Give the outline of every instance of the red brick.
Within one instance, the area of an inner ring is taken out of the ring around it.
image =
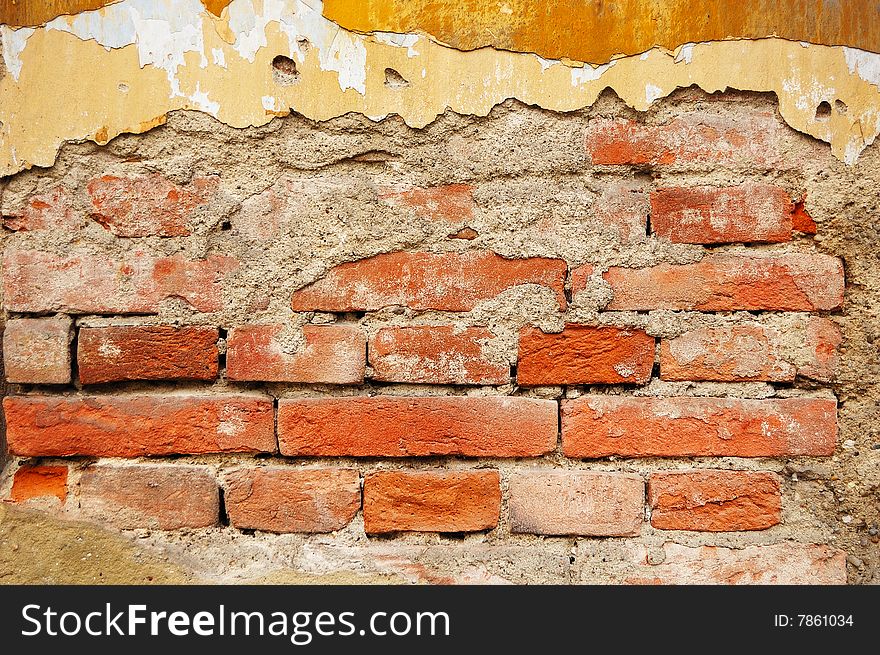
[[[230,332],[227,342],[227,374],[230,380],[269,381],[306,383],[357,384],[362,382],[364,377],[366,353],[366,337],[358,327],[347,325],[306,325],[302,327],[304,343],[297,351],[291,352],[286,347],[282,338],[285,325],[248,325],[235,327]]]
[[[843,265],[838,258],[819,254],[812,255],[792,253],[778,256],[755,257],[731,255],[707,255],[699,263],[683,265],[661,264],[650,268],[638,269],[612,267],[604,275],[614,294],[607,310],[641,310],[664,309],[710,311],[755,310],[809,311],[838,309],[843,303],[844,281]]]
[[[476,206],[473,196],[473,187],[468,184],[448,184],[424,188],[417,187],[403,190],[390,188],[382,190],[379,194],[379,198],[388,204],[397,207],[407,207],[413,209],[418,216],[455,223],[465,222],[473,219]]]
[[[840,329],[835,322],[830,319],[822,317],[810,317],[807,324],[805,339],[805,348],[809,354],[807,361],[798,367],[798,374],[811,379],[827,382],[834,380],[840,365],[839,347],[842,345],[843,339]]]
[[[336,468],[310,469],[298,469],[279,467],[238,469],[227,475],[225,502],[231,525],[237,528],[282,533],[324,533],[339,530],[351,522],[361,506],[360,478],[357,470]]]
[[[275,451],[273,404],[271,399],[262,396],[241,394],[218,396],[163,395],[89,396],[7,396],[3,401],[7,422],[7,439],[10,452],[22,456],[67,456],[74,455],[111,457],[238,452],[271,452]]]
[[[817,226],[814,220],[807,211],[805,207],[806,196],[804,195],[801,199],[795,202],[792,213],[792,226],[794,230],[811,235],[817,234]]]
[[[589,264],[584,264],[571,270],[570,277],[570,282],[573,295],[586,289],[589,283],[589,279],[593,275],[594,267]]]
[[[402,457],[440,455],[458,455],[482,457],[520,457],[539,456],[555,450],[557,441],[557,406],[554,401],[517,397],[402,397],[360,397],[284,399],[279,401],[278,434],[282,455],[297,455],[376,457]]]
[[[655,473],[650,476],[648,487],[648,502],[652,511],[651,522],[653,527],[666,530],[723,531],[763,530],[781,522],[781,491],[779,477],[773,473],[717,470],[688,470],[683,471]]]
[[[71,230],[79,227],[80,223],[71,209],[69,195],[63,187],[56,187],[44,193],[30,197],[22,208],[10,209],[3,212],[3,226],[14,231],[65,230]]]
[[[50,384],[68,384],[71,380],[71,362],[70,345],[72,338],[72,321],[66,317],[23,319],[12,319],[7,322],[3,334],[3,352],[6,380],[13,383]]]
[[[468,532],[492,529],[497,525],[500,512],[501,496],[499,472],[492,470],[472,471],[420,471],[416,472],[386,471],[366,475],[364,483],[364,527],[368,535],[404,531],[433,532]]]
[[[656,235],[676,243],[707,244],[741,242],[781,242],[791,240],[793,203],[784,189],[767,184],[746,183],[735,187],[664,188],[651,193],[651,229]]]
[[[454,253],[398,252],[380,255],[336,266],[321,279],[295,292],[292,299],[292,308],[296,311],[314,311],[343,312],[376,310],[389,306],[399,305],[422,310],[469,311],[479,303],[493,298],[504,291],[519,285],[531,284],[545,286],[553,290],[561,308],[565,308],[564,282],[568,266],[562,260],[541,258],[507,259],[489,251],[477,251],[462,254]]]
[[[76,255],[62,256],[37,251],[13,250],[5,254],[3,272],[6,309],[10,311],[31,312],[63,311],[76,314],[111,314],[156,313],[162,301],[173,298],[181,299],[200,312],[219,311],[223,305],[223,282],[226,275],[239,267],[236,259],[226,256],[211,256],[202,260],[188,260],[179,255],[156,258],[139,251],[118,260],[96,255]]]
[[[691,330],[675,338],[662,340],[660,352],[660,377],[665,380],[678,381],[701,380],[724,381],[793,381],[797,374],[829,382],[833,378],[838,358],[837,349],[841,341],[840,333],[833,321],[820,317],[809,317],[801,338],[794,330],[784,333],[778,329],[755,323]],[[783,343],[787,340],[801,342],[789,347],[797,353],[787,353]]]
[[[216,328],[200,327],[143,326],[110,326],[106,327],[84,327],[79,330],[77,356],[80,381],[84,384],[90,384],[131,380],[165,380],[186,379],[209,380],[216,379],[218,372],[218,332]]]
[[[383,327],[369,340],[369,360],[373,370],[373,379],[392,382],[473,385],[494,385],[508,383],[510,376],[509,365],[494,361],[483,352],[483,344],[494,339],[494,335],[489,329],[474,327],[459,330],[452,326]]]
[[[846,553],[825,545],[788,542],[767,545],[747,546],[739,549],[711,546],[692,547],[669,542],[664,544],[662,563],[655,565],[648,564],[646,547],[641,545],[635,549],[634,562],[639,568],[639,572],[625,580],[631,584],[728,584],[732,585],[803,584],[830,584],[841,585],[846,583]]]
[[[67,496],[68,466],[60,466],[24,465],[16,471],[11,491],[11,499],[15,502],[23,502],[35,498],[56,497],[63,505]]]
[[[191,221],[196,210],[206,205],[218,189],[219,181],[217,177],[197,177],[185,186],[178,185],[158,174],[134,178],[107,175],[93,179],[88,183],[87,188],[93,209],[90,217],[117,236],[128,237],[162,236],[167,237],[188,235],[192,233]]]
[[[577,399],[562,401],[563,453],[572,458],[598,458],[616,455],[627,457],[661,457],[720,456],[765,457],[804,455],[820,456],[833,454],[837,435],[836,401],[811,398],[753,400],[729,398],[665,397],[585,396]]]
[[[124,529],[155,528],[162,530],[209,527],[219,524],[219,489],[213,474],[203,467],[162,464],[158,465],[127,465],[123,466],[97,465],[86,468],[80,479],[80,504],[83,515]]]
[[[515,533],[529,533],[547,535],[623,536],[638,535],[643,524],[645,491],[644,482],[640,476],[632,474],[577,471],[533,471],[517,471],[511,475],[509,483],[509,502],[511,531]]]
[[[660,165],[683,164],[723,165],[746,164],[750,166],[778,165],[780,159],[777,134],[778,124],[771,113],[760,113],[745,117],[726,117],[694,112],[680,115],[663,124],[651,125],[630,120],[598,118],[589,122],[586,138],[586,149],[594,165]]]
[[[654,359],[655,342],[653,337],[640,330],[600,326],[596,327],[568,324],[561,333],[547,334],[534,327],[526,327],[520,332],[517,383],[522,386],[585,384],[610,384],[629,383],[642,384],[650,380]]]

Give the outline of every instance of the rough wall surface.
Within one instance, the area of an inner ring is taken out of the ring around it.
[[[2,180],[5,419],[9,456],[0,484],[0,581],[80,581],[656,583],[875,583],[880,581],[880,476],[877,227],[880,156],[875,146],[844,162],[825,143],[792,128],[774,94],[694,89],[677,90],[640,112],[609,90],[583,108],[560,112],[505,99],[482,116],[445,111],[423,125],[392,115],[379,122],[353,112],[319,121],[292,113],[243,130],[197,111],[173,110],[152,131],[62,145],[50,167],[20,170]],[[830,118],[809,109],[813,121],[836,120],[847,109],[829,102]],[[85,561],[77,545],[85,539],[100,554]]]

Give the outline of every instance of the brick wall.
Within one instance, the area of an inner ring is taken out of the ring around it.
[[[182,114],[162,133],[120,139],[101,151],[70,145],[54,170],[26,172],[7,181],[2,206],[6,234],[3,260],[5,400],[10,479],[3,488],[10,501],[123,529],[235,536],[282,548],[273,533],[295,533],[308,553],[292,567],[392,569],[426,581],[560,581],[536,564],[518,566],[512,553],[550,553],[564,570],[563,581],[646,582],[844,582],[846,545],[836,542],[837,518],[818,501],[826,490],[790,472],[816,470],[835,460],[854,427],[839,414],[850,264],[828,244],[830,198],[811,211],[813,174],[802,164],[806,152],[825,167],[840,167],[825,150],[783,126],[759,96],[706,96],[684,92],[661,113],[635,117],[608,99],[588,113],[552,116],[510,104],[483,121],[452,117],[418,132],[388,121],[369,130],[325,129],[292,119],[250,144],[231,129],[204,136],[199,157],[161,145],[188,143],[202,118]],[[438,574],[458,552],[473,564],[458,574]],[[500,573],[485,559],[513,562]]]

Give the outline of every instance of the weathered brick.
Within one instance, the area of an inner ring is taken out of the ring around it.
[[[679,187],[659,189],[651,194],[651,229],[656,235],[676,243],[707,244],[741,242],[781,242],[791,240],[793,203],[784,189],[771,185],[752,183],[746,183],[739,186],[722,188],[706,187],[683,188]]]
[[[182,299],[200,312],[216,312],[223,307],[223,282],[226,275],[238,268],[237,259],[227,256],[211,256],[202,260],[188,260],[179,255],[157,258],[138,251],[118,260],[98,255],[75,255],[63,256],[37,251],[13,250],[6,253],[3,264],[4,300],[7,310],[25,312],[45,312],[62,311],[75,314],[121,314],[157,312],[162,301],[172,298]]]
[[[117,457],[234,452],[271,452],[275,451],[273,404],[271,399],[259,395],[229,394],[222,396],[164,395],[85,396],[7,396],[3,402],[7,423],[7,440],[10,453],[22,456],[66,456],[75,455]]]
[[[567,456],[577,458],[598,458],[616,455],[627,457],[710,456],[769,457],[796,455],[830,455],[834,452],[837,433],[837,414],[835,400],[808,398],[795,398],[756,400],[730,398],[670,397],[583,396],[577,399],[562,401],[562,431],[563,451]]]
[[[648,196],[640,186],[635,186],[630,181],[611,183],[604,187],[592,206],[593,218],[602,225],[616,228],[619,240],[623,243],[636,243],[646,240],[646,224],[650,208]]]
[[[517,383],[522,386],[585,384],[610,384],[629,383],[642,384],[650,380],[654,359],[654,338],[641,330],[601,326],[587,326],[568,324],[561,333],[548,334],[534,327],[526,327],[520,332]]]
[[[84,384],[90,384],[131,380],[163,380],[186,379],[209,380],[216,378],[218,373],[218,329],[206,327],[141,326],[109,326],[105,327],[84,327],[79,330],[77,353],[77,358],[80,381]]]
[[[755,310],[810,311],[838,309],[843,303],[844,281],[843,265],[839,259],[828,255],[792,253],[776,256],[707,255],[700,262],[683,265],[664,264],[642,269],[611,267],[603,276],[613,290],[613,297],[606,310],[641,310],[664,309],[710,311]]]
[[[219,181],[218,177],[197,177],[185,186],[178,185],[158,174],[143,177],[122,177],[106,175],[93,179],[86,185],[92,207],[91,217],[115,235],[123,237],[161,236],[165,237],[184,236],[192,233],[191,219],[198,208],[206,205],[218,189]]]
[[[47,384],[68,384],[71,380],[71,362],[70,345],[72,338],[72,321],[66,316],[51,318],[27,319],[12,319],[7,322],[3,334],[3,344],[6,381],[16,383]]]
[[[662,564],[649,565],[646,546],[635,548],[633,561],[639,571],[625,580],[630,584],[728,584],[732,585],[757,584],[828,584],[841,585],[846,583],[846,553],[825,545],[788,542],[767,545],[749,546],[737,549],[712,546],[692,547],[669,542],[663,545]]]
[[[681,164],[766,166],[779,164],[778,125],[772,114],[765,112],[739,117],[716,116],[704,112],[682,113],[665,123],[653,125],[624,119],[594,118],[589,123],[586,135],[586,151],[595,165],[662,165]]]
[[[14,209],[10,208],[3,211],[3,226],[14,231],[65,230],[75,229],[80,225],[80,221],[76,218],[70,206],[70,200],[68,192],[62,187],[56,187],[44,193],[29,197],[24,206]]]
[[[237,528],[275,532],[324,533],[338,530],[346,526],[354,517],[361,505],[360,479],[357,470],[336,468],[310,469],[298,469],[279,467],[237,469],[227,474],[225,502],[231,525]]]
[[[458,455],[482,457],[520,457],[539,456],[555,450],[557,439],[557,406],[554,401],[517,397],[337,397],[286,399],[279,400],[278,435],[282,455],[298,455],[377,457],[403,457],[437,455]]]
[[[165,464],[161,465],[95,465],[84,470],[80,479],[79,498],[83,515],[124,529],[155,528],[162,530],[209,527],[219,524],[219,488],[213,474],[204,467]]]
[[[814,379],[829,380],[833,378],[838,358],[837,349],[841,341],[840,331],[833,322],[823,317],[809,317],[802,333],[785,331],[755,323],[694,329],[674,338],[661,340],[660,353],[660,377],[665,380],[678,381],[695,380],[730,381],[793,381],[798,374]],[[785,340],[799,342],[787,348],[797,352],[786,352]]]
[[[467,532],[493,529],[497,524],[500,512],[501,496],[499,472],[492,470],[469,471],[386,471],[366,475],[364,482],[364,525],[366,533],[373,534],[406,531],[433,532]]]
[[[484,353],[483,344],[491,341],[495,337],[489,329],[473,327],[460,329],[451,326],[382,327],[370,340],[368,351],[374,379],[392,382],[476,385],[494,385],[508,383],[510,375],[509,365],[495,361]]]
[[[639,476],[633,474],[575,471],[546,471],[532,470],[514,472],[509,479],[509,503],[511,531],[517,533],[530,533],[548,535],[622,536],[639,534],[644,518],[645,481]]]
[[[811,235],[817,234],[817,225],[805,207],[806,194],[801,199],[795,202],[792,214],[792,226],[794,230]]]
[[[366,337],[358,327],[349,325],[303,325],[303,345],[294,352],[289,352],[282,337],[285,326],[276,324],[272,325],[248,325],[235,327],[230,331],[227,341],[227,374],[230,380],[295,382],[300,383],[356,384],[363,382],[366,356]]]
[[[11,499],[15,502],[22,502],[36,498],[56,497],[63,505],[67,496],[68,466],[24,465],[17,470],[14,477],[10,495]]]
[[[321,279],[295,292],[292,299],[292,308],[296,311],[317,311],[340,312],[377,310],[387,306],[399,305],[417,309],[433,309],[449,311],[469,311],[482,301],[488,300],[515,286],[529,284],[545,286],[554,292],[561,308],[565,308],[564,282],[568,266],[562,260],[542,258],[506,259],[489,251],[476,251],[462,254],[456,253],[398,252],[380,255],[336,266]]]
[[[418,187],[403,189],[388,188],[381,190],[378,196],[380,200],[392,206],[410,208],[419,216],[435,220],[441,220],[453,223],[465,222],[473,219],[476,206],[473,196],[473,186],[468,184],[447,184],[424,188]]]
[[[781,521],[781,491],[779,478],[775,473],[702,469],[682,471],[655,473],[650,476],[648,486],[648,502],[652,511],[651,523],[654,528],[669,530],[719,531],[762,530],[777,524]]]

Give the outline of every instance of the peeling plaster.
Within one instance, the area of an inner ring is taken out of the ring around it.
[[[345,30],[323,16],[318,0],[234,0],[218,19],[197,0],[123,0],[101,10],[58,18],[41,28],[2,29],[4,61],[9,72],[0,82],[0,174],[7,175],[32,166],[51,166],[62,142],[87,138],[103,144],[122,132],[142,132],[162,123],[167,112],[182,109],[201,110],[234,127],[257,126],[293,111],[320,122],[352,111],[377,119],[396,113],[411,127],[424,127],[449,108],[461,114],[484,115],[509,97],[554,111],[571,111],[590,106],[605,88],[612,88],[625,103],[642,112],[677,88],[697,85],[709,93],[729,88],[776,93],[782,118],[792,127],[831,144],[835,156],[851,164],[880,131],[880,55],[849,48],[805,44],[776,38],[688,43],[671,52],[659,47],[597,66],[486,48],[463,52],[418,34],[361,34]],[[281,54],[297,61],[299,80],[282,86],[273,78],[272,59]],[[843,101],[848,110],[817,121],[815,113],[819,102]],[[386,68],[396,71],[408,85],[386,85]]]

